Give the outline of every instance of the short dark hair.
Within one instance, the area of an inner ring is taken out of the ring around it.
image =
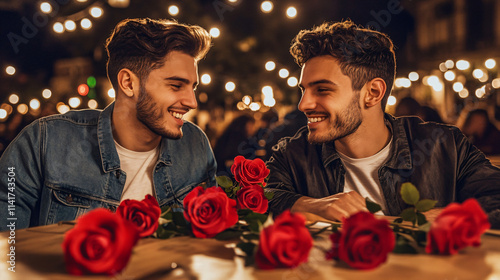
[[[396,70],[396,63],[393,44],[388,36],[380,32],[364,28],[355,24],[349,20],[346,21],[334,23],[325,23],[310,30],[302,30],[298,34],[292,41],[290,52],[299,66],[302,66],[308,60],[316,56],[329,55],[338,60],[342,73],[352,79],[352,88],[357,91],[361,90],[365,83],[377,77],[381,78],[387,83],[387,89],[381,103],[383,111],[392,88]]]
[[[211,38],[208,32],[200,26],[180,24],[174,21],[168,20],[156,20],[146,18],[142,19],[126,19],[118,23],[110,37],[107,40],[105,46],[108,54],[107,71],[108,77],[115,89],[118,90],[117,79],[117,75],[121,69],[126,68],[135,73],[142,81],[149,75],[150,71],[162,67],[164,57],[172,51],[180,51],[192,56],[197,60],[201,59],[205,56],[209,49],[211,44]]]

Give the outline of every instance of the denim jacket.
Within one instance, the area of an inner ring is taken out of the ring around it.
[[[478,149],[469,143],[465,136],[454,126],[426,123],[415,117],[394,118],[386,113],[385,118],[386,125],[392,130],[393,144],[389,159],[378,169],[378,175],[387,206],[386,215],[398,216],[407,206],[399,194],[402,183],[411,182],[418,188],[421,198],[437,200],[436,207],[443,207],[452,202],[462,202],[468,198],[476,198],[488,215],[493,227],[500,228],[500,169],[492,165]],[[345,173],[345,168],[332,142],[316,145],[307,142],[308,127],[302,127],[295,136],[282,139],[274,148],[274,152],[267,165],[271,172],[266,190],[274,193],[274,197],[269,203],[270,211],[276,214],[290,208],[302,196],[320,198],[343,192]]]
[[[40,225],[45,225],[67,220],[73,220],[92,209],[103,207],[114,211],[119,204],[126,179],[126,173],[120,169],[120,163],[113,138],[111,120],[114,103],[102,111],[92,110],[71,111],[65,114],[46,117],[35,121],[24,129],[8,147],[0,159],[0,211],[3,217],[11,218],[0,223],[0,230],[5,230],[14,223],[16,229]],[[159,157],[154,168],[153,180],[156,197],[160,205],[182,204],[184,197],[195,187],[205,181],[210,186],[215,185],[216,162],[207,138],[200,128],[189,122],[185,122],[182,128],[184,136],[180,139],[174,140],[165,138],[161,140]]]

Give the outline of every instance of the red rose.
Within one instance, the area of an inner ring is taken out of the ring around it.
[[[261,183],[264,184],[264,180],[269,174],[270,170],[266,167],[264,162],[260,159],[249,160],[244,158],[243,156],[237,156],[234,160],[231,170],[234,176],[236,181],[240,183],[243,186],[248,186]]]
[[[487,216],[481,207],[475,199],[467,199],[463,204],[451,203],[440,213],[432,224],[428,234],[426,252],[431,253],[436,252],[440,254],[456,254],[459,250],[468,246],[480,246],[480,238],[483,233],[491,227]]]
[[[132,222],[136,225],[141,237],[145,237],[151,235],[157,230],[158,226],[158,220],[161,214],[161,210],[157,201],[154,197],[148,194],[142,201],[134,200],[127,199],[121,202],[117,210],[117,214],[126,219]]]
[[[264,194],[264,191],[262,187],[258,185],[249,185],[251,186],[242,187],[237,193],[237,200],[239,209],[243,209],[247,208],[255,212],[263,214],[267,211],[268,207],[268,201]]]
[[[113,275],[122,271],[128,263],[132,249],[139,238],[138,232],[132,223],[109,211],[101,208],[92,211],[78,219],[77,223],[74,228],[70,230],[66,233],[62,244],[67,272],[74,275],[93,274],[104,274]]]
[[[389,226],[388,220],[378,219],[372,214],[368,212],[359,212],[343,220],[342,228],[340,232],[333,233],[330,238],[332,242],[332,250],[327,253],[327,258],[332,258],[339,259],[347,263],[351,267],[359,269],[373,269],[386,261],[388,253],[392,251],[395,245],[395,237],[393,232]]]
[[[187,221],[191,223],[193,234],[199,238],[210,238],[214,236],[237,223],[238,217],[236,206],[236,201],[228,198],[224,191],[218,187],[210,187],[205,190],[200,185],[191,191],[185,198],[183,203],[184,207],[184,216]]]
[[[274,224],[265,228],[261,231],[259,244],[256,256],[256,263],[259,268],[263,269],[286,268],[295,267],[302,263],[307,262],[309,252],[313,245],[313,240],[308,230],[305,226],[305,218],[300,214],[294,214],[287,210],[276,218]]]

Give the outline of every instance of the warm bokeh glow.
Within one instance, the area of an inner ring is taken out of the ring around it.
[[[396,97],[395,97],[391,95],[392,96],[389,96],[387,103],[387,104],[391,106],[395,105],[397,101]]]
[[[12,104],[16,104],[18,103],[20,99],[18,95],[16,94],[11,94],[9,97],[9,102]]]
[[[11,66],[7,66],[5,70],[8,75],[14,75],[16,71],[15,67]]]
[[[48,14],[52,12],[52,7],[50,3],[46,2],[42,2],[40,5],[40,10],[44,13]]]
[[[460,82],[455,82],[453,85],[453,90],[458,93],[459,92],[463,90],[464,88],[463,84]]]
[[[201,77],[201,83],[205,85],[207,85],[211,83],[211,76],[208,74],[203,74]]]
[[[20,114],[24,114],[23,115],[27,113],[29,109],[27,105],[25,104],[19,104],[17,108],[17,110]]]
[[[115,98],[116,94],[114,89],[112,88],[110,88],[107,93],[107,95],[111,98]]]
[[[220,35],[220,30],[216,27],[212,27],[214,28],[211,28],[209,32],[212,37],[214,38],[218,38]]]
[[[465,70],[469,68],[470,67],[470,63],[468,61],[464,60],[460,60],[456,62],[456,68],[460,70]]]
[[[98,102],[96,100],[92,99],[88,101],[88,107],[92,109],[96,109],[98,106]]]
[[[56,33],[63,33],[64,31],[64,27],[62,23],[59,22],[56,22],[55,24],[54,22],[53,29]]]
[[[467,98],[469,96],[469,92],[468,90],[464,88],[463,90],[462,90],[458,93],[459,97],[463,98]]]
[[[87,30],[91,29],[92,25],[92,22],[87,18],[83,18],[80,23],[80,24],[82,28],[82,29]]]
[[[419,74],[416,72],[410,72],[408,76],[409,80],[412,81],[417,81],[419,78]]]
[[[295,7],[291,6],[287,8],[286,13],[287,17],[290,18],[295,18],[297,15],[297,9]]]
[[[76,28],[76,23],[72,20],[67,20],[64,22],[64,26],[66,30],[70,31],[74,31]]]
[[[261,8],[262,12],[267,13],[271,12],[273,9],[273,3],[270,1],[263,1],[261,4]]]
[[[454,72],[450,70],[446,71],[448,72],[445,72],[444,76],[447,81],[452,81],[454,80],[456,76]]]
[[[32,99],[29,104],[30,108],[34,110],[36,110],[40,108],[40,101],[37,99]]]
[[[298,80],[297,78],[292,76],[291,78],[290,76],[287,80],[287,84],[291,87],[296,87],[298,84]]]
[[[279,76],[282,78],[287,78],[289,75],[289,71],[287,69],[283,68],[279,70]]]
[[[268,71],[271,71],[275,69],[276,65],[274,61],[267,61],[265,65],[265,69]]]
[[[236,86],[234,82],[230,81],[226,83],[225,86],[226,91],[231,92],[233,92],[235,90]]]
[[[90,13],[92,17],[97,18],[101,17],[103,15],[103,11],[102,8],[98,7],[94,7],[90,9]]]
[[[70,98],[68,102],[69,106],[73,107],[71,108],[76,108],[80,106],[81,102],[81,99],[78,97],[73,97],[71,98]]]
[[[168,12],[171,16],[175,16],[178,15],[180,10],[179,10],[178,6],[174,5],[172,5],[168,7]]]
[[[485,67],[489,69],[491,69],[495,67],[496,65],[496,61],[493,59],[487,59],[484,64],[485,64]]]

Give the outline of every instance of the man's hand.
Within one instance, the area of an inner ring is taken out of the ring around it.
[[[360,211],[368,211],[366,207],[365,199],[355,191],[352,191],[347,193],[340,193],[330,196],[322,198],[317,198],[303,197],[297,200],[291,209],[292,212],[307,212],[312,213],[328,220],[336,220],[340,221],[344,218],[346,218]]]

